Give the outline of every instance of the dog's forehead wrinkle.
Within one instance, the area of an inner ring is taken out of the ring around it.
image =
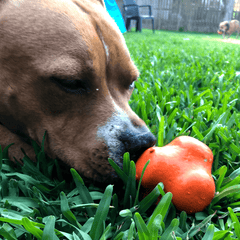
[[[78,74],[81,70],[81,68],[82,66],[78,63],[76,59],[66,56],[61,56],[53,58],[53,59],[46,62],[45,62],[43,66],[41,66],[43,69],[44,75],[49,76],[67,76],[74,76]]]
[[[97,0],[95,3],[91,2],[91,4],[85,4],[79,1],[74,1],[75,4],[85,12],[88,13],[91,18],[92,23],[95,25],[97,33],[101,41],[103,42],[106,53],[108,56],[111,52],[111,48],[115,48],[114,52],[115,51],[117,50],[117,51],[121,52],[121,55],[125,55],[125,56],[129,61],[130,57],[127,47],[121,48],[122,49],[117,49],[118,44],[116,43],[120,43],[125,45],[125,40],[113,19],[110,16],[106,10],[106,9],[101,8],[105,11],[99,11],[98,4],[96,4]],[[111,33],[111,39],[109,42],[109,33]],[[104,13],[105,18],[101,18]],[[117,56],[120,53],[116,53]]]
[[[89,15],[89,13],[86,9],[82,7],[78,1],[73,1],[73,3],[77,5],[83,12]]]
[[[105,44],[104,38],[98,25],[97,26],[97,32],[100,39],[103,45],[105,51],[106,57],[106,63],[108,66],[109,58],[109,53],[110,55],[109,50],[109,48],[106,43]]]

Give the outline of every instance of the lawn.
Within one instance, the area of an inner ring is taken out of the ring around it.
[[[175,209],[171,202],[172,194],[163,192],[163,184],[159,183],[153,191],[145,198],[141,200],[141,192],[135,178],[135,163],[130,161],[128,153],[124,155],[124,170],[119,169],[110,161],[122,179],[120,185],[96,186],[88,183],[84,184],[82,179],[74,169],[69,170],[69,175],[62,171],[56,161],[47,159],[44,154],[43,146],[39,147],[34,143],[35,151],[39,160],[38,164],[33,163],[25,155],[24,166],[13,166],[7,159],[7,149],[1,150],[0,159],[1,175],[0,204],[1,222],[0,233],[1,239],[68,239],[72,240],[137,239],[141,240],[148,239],[176,240],[184,239],[223,240],[240,239],[240,225],[239,221],[240,211],[240,126],[240,45],[222,41],[220,36],[213,34],[183,33],[164,31],[157,31],[152,35],[152,31],[144,29],[142,33],[129,32],[124,34],[131,56],[141,73],[130,101],[131,107],[146,123],[157,138],[157,146],[164,146],[178,136],[185,135],[195,137],[209,146],[214,154],[214,160],[212,171],[216,186],[216,194],[211,204],[202,212],[188,215]],[[159,195],[163,196],[156,206],[155,202]]]

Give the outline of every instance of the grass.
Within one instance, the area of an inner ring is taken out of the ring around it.
[[[24,166],[14,166],[7,160],[7,148],[0,152],[1,185],[0,192],[0,206],[1,220],[0,235],[3,239],[66,239],[75,240],[82,239],[87,240],[94,239],[98,240],[109,239],[150,239],[175,240],[186,239],[221,240],[240,239],[240,166],[240,85],[239,75],[240,69],[240,45],[216,41],[221,38],[215,34],[182,33],[162,31],[158,31],[154,34],[149,30],[145,30],[141,33],[129,32],[124,35],[132,57],[141,74],[130,101],[131,107],[147,124],[157,139],[157,146],[164,146],[178,136],[183,135],[192,136],[204,142],[210,147],[214,155],[214,161],[212,172],[216,185],[216,195],[210,205],[202,212],[190,215],[177,211],[171,202],[172,194],[163,192],[163,184],[159,183],[153,191],[144,199],[140,198],[141,193],[139,185],[135,179],[135,163],[130,161],[129,154],[124,154],[124,169],[118,169],[110,159],[110,162],[122,179],[121,187],[109,185],[105,188],[83,183],[81,176],[72,168],[70,172],[70,178],[64,175],[57,161],[51,161],[43,154],[43,148],[34,145],[38,163],[34,163],[25,155],[24,160]],[[162,198],[157,207],[154,203],[160,194]]]

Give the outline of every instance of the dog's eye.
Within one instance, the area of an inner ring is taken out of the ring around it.
[[[135,86],[135,81],[133,81],[129,86],[129,90],[132,90]]]
[[[79,80],[67,79],[63,79],[56,77],[51,77],[51,80],[57,84],[60,88],[67,92],[78,94],[82,94],[88,92],[90,90],[88,85],[85,83],[87,82],[81,79]]]

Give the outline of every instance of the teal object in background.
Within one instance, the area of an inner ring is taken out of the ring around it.
[[[124,21],[121,13],[116,2],[114,1],[116,0],[104,0],[106,8],[111,17],[114,19],[119,28],[122,33],[126,32],[126,29]]]

